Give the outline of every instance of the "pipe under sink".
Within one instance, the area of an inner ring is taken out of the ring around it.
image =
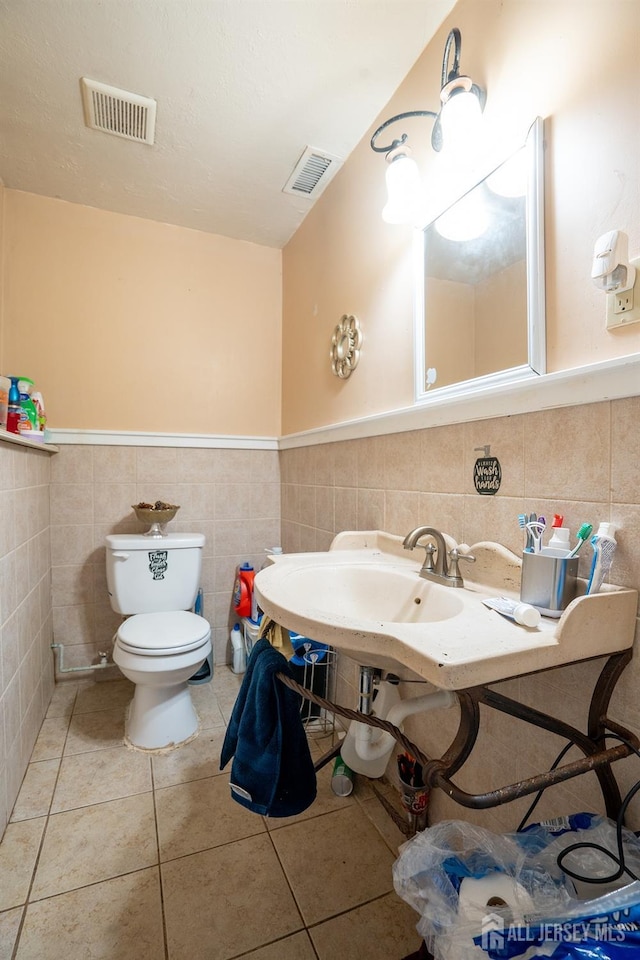
[[[381,696],[382,684],[398,686],[396,681],[385,680],[381,681],[377,699],[373,701],[373,691],[375,671],[372,666],[360,666],[358,710],[362,713],[368,715],[374,714],[402,729],[402,724],[408,716],[429,710],[448,708],[457,703],[457,696],[453,691],[439,690],[415,698],[399,699],[399,692],[395,698]],[[346,764],[356,772],[374,779],[383,775],[396,744],[394,737],[385,731],[360,721],[352,721],[341,748],[341,755]],[[388,703],[381,711],[381,701]]]

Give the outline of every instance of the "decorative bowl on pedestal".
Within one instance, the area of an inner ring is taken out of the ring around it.
[[[149,529],[145,534],[146,536],[158,538],[166,535],[162,528],[174,518],[180,506],[157,501],[153,504],[143,502],[132,507],[139,522],[151,525]]]

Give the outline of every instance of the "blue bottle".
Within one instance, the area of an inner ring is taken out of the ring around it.
[[[8,395],[7,432],[15,434],[19,434],[19,425],[21,414],[20,394],[18,387],[19,377],[10,377],[11,384]]]

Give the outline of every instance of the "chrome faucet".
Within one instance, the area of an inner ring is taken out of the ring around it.
[[[475,557],[470,554],[461,554],[455,546],[448,555],[443,534],[438,530],[429,526],[420,526],[408,533],[403,542],[404,549],[413,550],[422,537],[429,537],[436,543],[429,543],[425,546],[426,554],[425,560],[418,574],[422,578],[454,587],[463,587],[464,583],[459,571],[458,564],[460,560],[475,562]],[[449,567],[449,558],[452,562]],[[434,564],[434,552],[436,556]]]

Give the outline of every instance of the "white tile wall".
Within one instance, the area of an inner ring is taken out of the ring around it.
[[[52,632],[49,550],[49,502],[50,454],[8,442],[0,442],[0,836],[4,829],[13,806],[54,687],[53,662],[50,647]]]
[[[51,553],[54,633],[57,641],[65,644],[65,663],[72,666],[96,661],[98,651],[108,649],[120,619],[111,609],[106,589],[104,539],[106,533],[141,532],[147,528],[137,523],[130,506],[142,500],[153,502],[160,499],[181,505],[170,530],[205,533],[206,540],[203,559],[204,614],[213,626],[216,662],[229,662],[229,630],[236,618],[230,604],[236,564],[247,559],[260,568],[264,548],[280,543],[280,494],[278,452],[270,451],[88,446],[64,445],[51,461]]]

